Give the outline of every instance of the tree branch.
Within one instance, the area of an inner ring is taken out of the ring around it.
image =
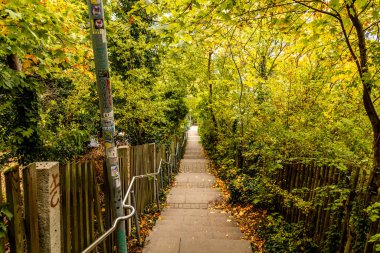
[[[311,6],[301,1],[296,0],[292,0],[296,3],[313,10],[317,12],[318,12],[328,15],[337,19],[339,19],[339,14],[335,14],[331,12],[325,11]],[[336,12],[335,9],[334,11]]]

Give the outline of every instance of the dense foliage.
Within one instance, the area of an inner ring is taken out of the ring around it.
[[[379,53],[378,16],[379,1],[312,1],[292,0],[292,1],[162,1],[155,3],[145,3],[146,10],[155,13],[162,13],[157,28],[165,39],[178,49],[183,49],[182,63],[188,71],[182,72],[189,80],[189,91],[194,97],[189,102],[200,126],[202,141],[210,156],[219,168],[218,174],[230,185],[231,201],[254,203],[258,207],[273,209],[279,208],[278,197],[292,199],[291,205],[298,205],[301,209],[317,208],[326,196],[337,195],[337,202],[328,207],[337,223],[349,220],[349,231],[332,226],[320,251],[335,253],[340,246],[347,252],[362,251],[371,252],[371,242],[365,246],[366,234],[375,235],[378,222],[370,222],[365,207],[375,203],[377,198],[380,155],[379,151],[378,89],[379,71],[378,57]],[[360,173],[368,175],[365,192],[359,194],[346,182],[320,189],[313,204],[296,199],[297,193],[283,193],[268,178],[282,169],[285,163],[311,163],[318,167],[331,166],[348,174],[352,167],[360,168]],[[266,242],[273,252],[305,252],[285,238],[296,239],[306,231],[277,226],[277,233],[267,232],[278,238],[284,237],[282,246],[274,247],[271,239]],[[346,234],[356,237],[356,242],[344,244]],[[341,237],[344,243],[340,244]]]
[[[292,203],[306,210],[318,206],[331,193],[339,197],[329,208],[334,219],[345,220],[347,228],[331,227],[320,251],[336,252],[338,247],[345,247],[345,252],[364,251],[371,252],[373,245],[365,242],[367,234],[375,242],[380,240],[376,234],[379,223],[378,191],[380,184],[380,119],[378,115],[380,66],[379,61],[379,14],[380,2],[376,0],[291,0],[287,1],[183,0],[144,1],[132,0],[114,0],[106,3],[107,27],[117,131],[131,144],[161,141],[178,130],[178,126],[191,108],[191,116],[199,123],[203,145],[218,167],[219,176],[226,181],[230,190],[232,202],[252,203],[261,208],[276,209],[279,197],[292,199]],[[0,133],[0,162],[13,158],[24,164],[41,159],[64,159],[85,153],[91,135],[98,135],[100,131],[98,106],[87,20],[87,7],[83,1],[0,0]],[[351,189],[349,180],[318,190],[314,203],[307,203],[296,198],[298,192],[284,193],[270,180],[285,164],[298,163],[307,164],[312,161],[318,167],[327,166],[337,168],[350,178],[352,168],[358,168],[365,184],[362,192]],[[305,225],[284,226],[283,219],[276,216],[268,230],[267,250],[277,252],[298,252],[315,247],[307,238],[298,244],[291,240],[309,235]],[[338,245],[347,236],[355,238],[356,242]]]
[[[40,160],[62,160],[83,154],[87,149],[91,135],[99,136],[101,131],[99,121],[98,101],[93,70],[92,52],[89,36],[87,5],[82,1],[46,1],[2,0],[0,4],[0,31],[0,48],[0,152],[2,163],[14,158],[24,164]],[[116,127],[126,141],[132,144],[162,141],[175,131],[187,112],[184,100],[185,94],[185,83],[171,80],[172,76],[162,76],[170,73],[170,67],[160,63],[166,54],[159,43],[153,41],[158,37],[150,29],[153,16],[149,16],[143,9],[135,9],[139,1],[115,1],[105,7],[108,15],[107,28],[109,40],[109,49],[112,73]]]

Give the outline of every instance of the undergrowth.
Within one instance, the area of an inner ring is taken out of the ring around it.
[[[311,253],[316,252],[316,247],[313,243],[311,238],[309,238],[307,229],[303,224],[287,223],[280,214],[274,212],[270,214],[270,209],[267,204],[263,204],[264,200],[262,199],[256,204],[252,201],[244,201],[240,198],[236,198],[237,187],[243,185],[247,186],[246,182],[240,185],[220,178],[220,171],[213,165],[212,173],[217,177],[216,186],[222,190],[224,197],[214,204],[214,208],[223,210],[232,214],[234,218],[239,225],[240,229],[244,234],[244,239],[249,240],[251,244],[253,252],[285,253],[294,252],[304,252]]]

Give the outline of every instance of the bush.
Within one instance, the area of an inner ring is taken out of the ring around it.
[[[295,252],[299,253],[302,252],[307,252],[311,253],[317,251],[316,245],[314,245],[311,238],[308,238],[308,232],[304,224],[300,223],[288,223],[284,221],[283,217],[275,213],[267,217],[268,224],[264,225],[265,229],[261,231],[261,237],[266,238],[265,249],[269,252],[277,252],[275,253],[288,252],[286,253]]]

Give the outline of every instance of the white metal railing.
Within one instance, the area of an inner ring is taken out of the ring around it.
[[[122,202],[123,208],[127,208],[131,210],[131,212],[127,215],[116,218],[113,224],[109,229],[90,245],[85,249],[81,252],[83,253],[87,253],[96,248],[97,244],[98,245],[107,238],[110,234],[116,230],[118,223],[124,220],[126,220],[130,218],[135,214],[136,210],[134,206],[127,204],[127,201],[130,194],[133,186],[137,178],[138,179],[145,178],[154,177],[156,190],[156,197],[158,207],[159,209],[159,195],[157,181],[157,177],[160,173],[161,168],[162,164],[162,160],[161,158],[160,163],[157,172],[141,175],[134,176],[131,181]]]
[[[165,163],[169,166],[168,170],[169,182],[170,185],[170,174],[172,173],[171,162],[172,157],[170,154],[168,162],[164,161],[161,158],[158,169],[156,172],[143,175],[138,175],[133,177],[125,194],[122,203],[123,208],[130,209],[130,214],[116,218],[112,226],[90,245],[81,252],[83,253],[87,253],[94,249],[111,234],[115,231],[118,225],[122,221],[127,220],[133,216],[135,216],[135,220],[137,235],[138,243],[140,243],[140,235],[139,230],[138,219],[136,211],[136,202],[134,193],[132,190],[132,188],[136,180],[136,179],[140,179],[145,178],[154,177],[154,182],[156,194],[156,198],[158,209],[160,208],[159,193],[157,178],[158,175],[160,175],[161,183],[163,188],[163,178],[161,173],[162,171],[162,164]],[[181,144],[181,148],[179,148],[178,143],[175,153],[175,158],[174,162],[177,163],[178,159],[178,155],[182,156],[184,147],[186,143],[187,137],[187,132],[185,132],[183,140]],[[132,195],[133,205],[127,204],[128,199],[131,193]],[[177,164],[173,165],[177,167]]]

